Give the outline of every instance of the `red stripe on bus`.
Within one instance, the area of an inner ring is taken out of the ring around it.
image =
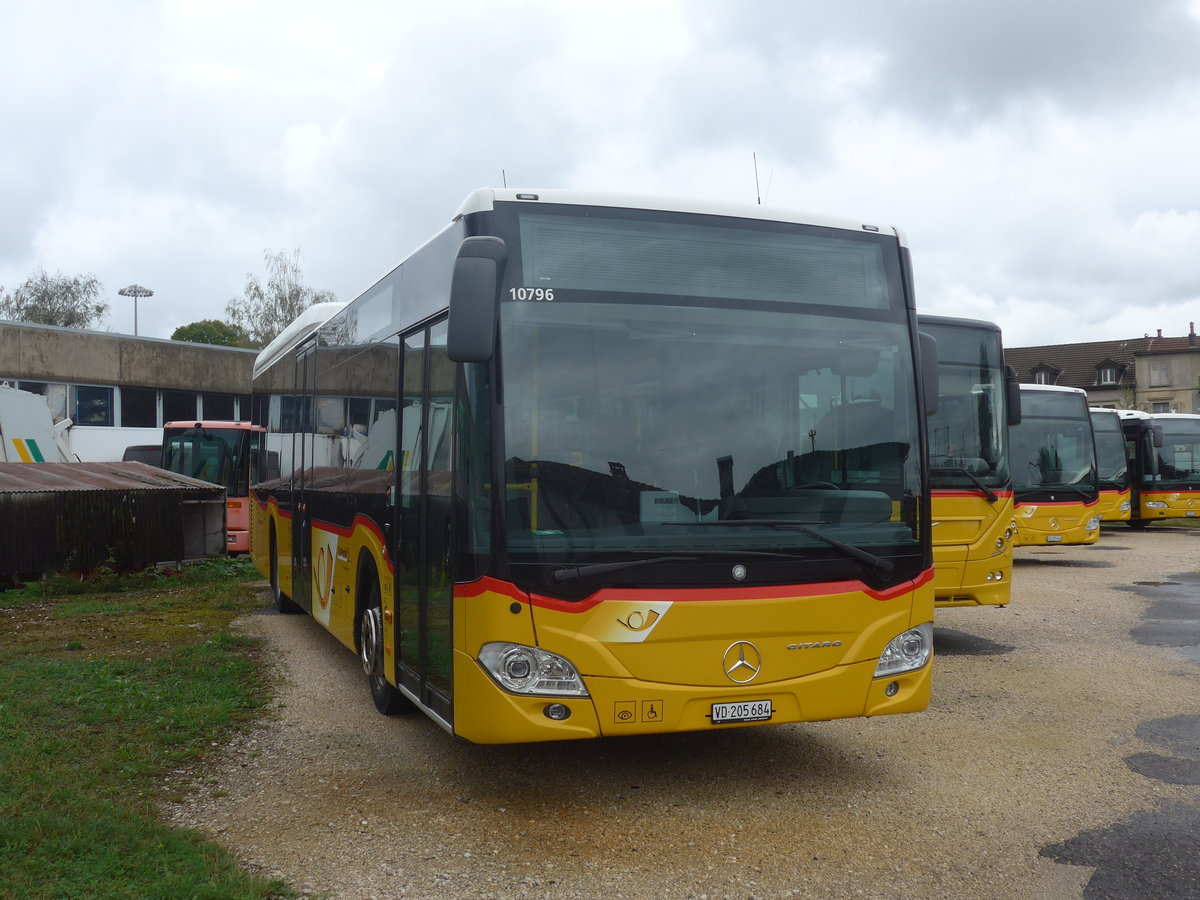
[[[568,601],[537,594],[528,594],[513,585],[491,577],[484,577],[472,583],[456,586],[455,597],[467,598],[489,593],[497,593],[519,602],[528,602],[537,607],[575,613],[587,612],[605,601],[646,602],[653,593],[652,599],[675,602],[700,602],[742,600],[765,600],[862,593],[877,601],[889,601],[919,588],[933,580],[933,570],[929,569],[914,579],[881,591],[875,590],[856,580],[787,586],[708,588],[604,588],[579,601]]]
[[[964,497],[979,498],[987,496],[980,489],[935,489],[930,492],[933,497]],[[1007,498],[1013,496],[1013,492],[1010,488],[1009,490],[997,490],[992,492],[999,498]]]

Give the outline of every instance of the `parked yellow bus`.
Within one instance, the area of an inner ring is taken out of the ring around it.
[[[926,391],[936,404],[936,348],[918,334],[908,252],[896,229],[783,214],[766,209],[569,192],[486,190],[469,195],[450,224],[342,311],[264,353],[255,369],[255,407],[288,454],[284,477],[255,487],[251,553],[284,610],[304,609],[360,657],[376,707],[385,714],[418,708],[453,735],[485,744],[700,730],[912,712],[926,708],[930,697],[933,597],[925,427]]]
[[[1092,407],[1090,411],[1097,455],[1099,500],[1097,510],[1103,522],[1128,522],[1131,515],[1131,487],[1126,441],[1122,428],[1120,413],[1112,408]]]
[[[936,339],[938,350],[939,398],[937,413],[929,421],[929,452],[932,493],[932,528],[935,569],[935,603],[936,607],[1003,606],[1010,602],[1013,559],[1014,511],[1013,488],[1009,458],[1008,427],[1020,421],[1020,397],[1015,372],[1004,364],[1000,329],[992,322],[920,315],[919,328]]]
[[[1123,410],[1123,427],[1131,453],[1133,497],[1132,514],[1129,523],[1132,527],[1143,528],[1150,523],[1179,518],[1200,518],[1200,415],[1161,413],[1149,414]]]
[[[1021,422],[1010,429],[1017,541],[1019,546],[1058,544],[1093,544],[1099,539],[1100,512],[1095,445],[1085,391],[1070,387],[1038,384],[1020,384]]]

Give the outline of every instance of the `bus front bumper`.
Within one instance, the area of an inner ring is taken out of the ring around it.
[[[930,704],[932,660],[919,669],[893,676],[874,678],[876,660],[845,665],[811,675],[776,683],[724,688],[641,682],[624,678],[584,677],[591,697],[556,697],[515,695],[502,690],[469,655],[455,653],[455,735],[476,743],[511,743],[727,729],[741,725],[793,723],[922,711]],[[711,719],[714,703],[749,703],[770,700],[771,718],[755,721],[714,725]],[[563,719],[550,718],[562,711],[554,706],[563,707],[570,713]]]

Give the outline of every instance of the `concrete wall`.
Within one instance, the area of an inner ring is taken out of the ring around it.
[[[86,384],[132,386],[242,394],[250,393],[253,363],[258,351],[97,332],[3,322],[0,326],[0,377]]]
[[[1200,350],[1141,353],[1136,357],[1137,407],[1145,411],[1152,411],[1154,403],[1170,403],[1172,411],[1189,414],[1200,413]],[[1151,364],[1168,364],[1170,371],[1169,384],[1151,387]]]

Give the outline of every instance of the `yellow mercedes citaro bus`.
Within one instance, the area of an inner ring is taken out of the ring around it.
[[[1102,522],[1128,522],[1131,515],[1131,486],[1127,444],[1122,427],[1121,414],[1117,409],[1093,406],[1090,410],[1097,457],[1097,473],[1099,498],[1097,509]]]
[[[1011,455],[1014,485],[1014,519],[1017,525],[1018,546],[1035,546],[1051,544],[1093,544],[1100,538],[1099,494],[1094,436],[1085,392],[1078,388],[1040,384],[1020,384],[1021,422],[1010,429]]]
[[[385,714],[418,708],[456,737],[486,744],[702,730],[912,712],[929,705],[934,611],[925,418],[936,401],[936,347],[918,334],[908,249],[896,229],[736,206],[569,192],[488,190],[471,193],[448,225],[357,299],[299,323],[262,352],[255,367],[254,408],[285,475],[253,488],[252,555],[284,611],[304,610],[360,657],[376,707]]]
[[[1012,475],[1010,469],[1008,428],[1020,422],[1020,394],[1015,371],[1004,364],[1001,330],[995,323],[967,319],[920,315],[919,328],[936,339],[938,351],[939,398],[937,412],[929,421],[929,453],[932,494],[932,531],[935,568],[935,606],[940,607],[1001,606],[1010,603],[1015,524]]]
[[[1137,411],[1121,411],[1122,425],[1130,452],[1132,493],[1130,526],[1138,530],[1156,522],[1200,517],[1200,415],[1173,413],[1149,414]]]

